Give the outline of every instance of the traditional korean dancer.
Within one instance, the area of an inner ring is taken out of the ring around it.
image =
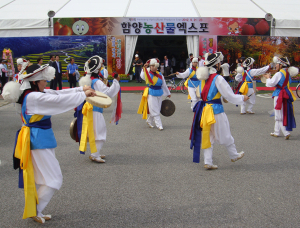
[[[5,86],[3,95],[4,99],[10,102],[17,102],[22,105],[21,117],[23,122],[22,128],[18,131],[14,153],[14,169],[20,168],[20,176],[19,187],[24,188],[25,202],[25,207],[23,217],[25,219],[30,217],[39,223],[43,223],[47,220],[51,220],[51,215],[44,215],[43,211],[51,199],[56,190],[59,190],[62,184],[62,175],[59,163],[55,155],[55,149],[57,145],[55,137],[51,127],[51,115],[54,115],[66,112],[78,106],[88,96],[94,96],[95,92],[89,87],[84,88],[80,87],[62,90],[53,90],[45,89],[47,82],[54,78],[55,74],[55,69],[47,64],[42,66],[36,64],[28,67],[25,74],[21,71],[19,74],[19,80],[23,80],[22,86],[17,82],[10,82]]]
[[[292,131],[292,128],[296,128],[296,123],[294,114],[293,103],[296,99],[293,93],[289,88],[291,81],[291,77],[295,76],[299,73],[299,69],[295,67],[291,67],[287,57],[279,58],[275,56],[272,61],[276,64],[277,73],[271,78],[270,74],[266,74],[263,76],[267,79],[266,82],[266,86],[269,87],[276,87],[276,88],[272,95],[274,101],[275,117],[275,121],[274,132],[269,135],[276,137],[280,136],[280,130],[287,141],[290,137],[290,131]]]
[[[221,96],[231,103],[236,104],[241,104],[250,98],[244,95],[235,95],[229,85],[224,78],[216,73],[220,68],[220,63],[223,59],[223,56],[221,52],[216,52],[215,54],[205,55],[205,67],[200,67],[197,72],[197,76],[200,81],[199,87],[202,100],[197,103],[194,108],[195,113],[190,136],[191,142],[190,149],[194,148],[193,162],[199,163],[200,159],[200,149],[202,149],[204,154],[204,169],[216,169],[219,167],[213,164],[213,159],[212,159],[214,143],[225,145],[227,149],[231,161],[234,162],[240,159],[244,156],[244,152],[237,152],[233,137],[232,137],[228,120],[221,101]]]
[[[80,146],[79,148],[80,152],[84,154],[86,150],[87,140],[89,140],[91,152],[89,159],[96,162],[101,163],[105,163],[105,155],[101,155],[100,152],[106,139],[106,131],[107,131],[104,117],[103,116],[103,109],[92,105],[87,102],[83,103],[77,107],[76,114],[77,120],[78,134],[80,141]],[[107,87],[99,78],[99,71],[101,66],[103,62],[102,58],[98,56],[92,56],[85,64],[85,72],[87,72],[86,76],[81,78],[78,84],[83,87],[87,85],[92,87],[91,88],[95,90],[103,93],[107,95],[112,98],[116,96],[120,92],[120,87],[119,83],[120,77],[118,76],[114,79],[111,87]],[[83,124],[82,119],[82,110],[88,110],[92,111],[92,120],[93,126],[88,125],[86,128],[82,128]],[[93,134],[89,134],[87,138],[88,132]],[[94,131],[88,131],[92,129]],[[81,130],[84,129],[84,131]]]
[[[161,73],[157,71],[159,64],[159,59],[151,59],[146,62],[145,66],[141,72],[140,76],[146,83],[148,87],[144,90],[141,102],[137,113],[143,115],[143,119],[145,119],[150,128],[153,128],[153,121],[159,130],[163,130],[162,122],[161,121],[160,114],[162,102],[162,96],[172,97],[168,89],[164,77]],[[150,115],[147,119],[147,113],[149,108]],[[147,69],[148,65],[150,67]]]
[[[250,96],[250,99],[245,102],[241,105],[241,113],[239,114],[243,115],[247,113],[250,114],[255,114],[255,113],[252,109],[255,103],[256,98],[255,95],[256,91],[254,91],[253,86],[253,80],[254,76],[262,75],[266,73],[271,67],[271,65],[266,66],[262,68],[256,69],[251,69],[255,61],[253,58],[249,57],[242,63],[243,68],[242,66],[237,68],[237,73],[238,73],[235,77],[236,81],[240,82],[238,86],[236,91],[241,94],[244,95]],[[246,104],[248,104],[247,112],[246,110]]]
[[[196,94],[197,88],[199,86],[200,82],[197,78],[196,75],[196,71],[198,68],[198,62],[201,60],[198,58],[191,58],[192,66],[182,73],[176,72],[176,76],[179,78],[187,78],[186,83],[185,81],[185,86],[188,87],[189,98],[191,99],[191,108],[193,111],[193,109],[195,105],[199,100],[199,99]]]

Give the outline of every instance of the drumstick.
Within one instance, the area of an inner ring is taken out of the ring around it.
[[[248,96],[248,97],[252,96],[255,92],[253,92],[253,93]]]
[[[168,77],[169,77],[173,75],[176,75],[176,73],[172,73],[172,74],[165,76]]]

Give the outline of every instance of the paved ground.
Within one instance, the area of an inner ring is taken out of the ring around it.
[[[108,122],[112,109],[107,109],[104,114],[107,122],[108,134],[103,150],[107,157],[107,164],[97,164],[90,161],[87,155],[79,155],[78,146],[69,136],[69,125],[73,117],[73,111],[52,117],[53,127],[58,144],[56,154],[62,169],[64,180],[61,190],[56,193],[44,212],[53,216],[52,220],[42,226],[47,227],[296,227],[300,226],[299,211],[300,207],[299,178],[300,171],[299,142],[300,138],[299,127],[292,132],[292,137],[287,141],[283,137],[275,138],[268,135],[273,131],[274,119],[269,117],[268,112],[273,107],[273,99],[257,96],[256,115],[239,115],[239,108],[231,104],[224,104],[231,126],[232,134],[235,139],[237,149],[245,151],[245,158],[235,163],[231,162],[224,147],[216,145],[214,149],[214,163],[220,166],[218,170],[208,171],[203,168],[203,161],[199,164],[193,163],[188,137],[193,116],[185,95],[177,93],[171,95],[176,107],[176,113],[171,117],[162,119],[165,130],[161,132],[156,129],[150,129],[136,112],[142,94],[124,93],[122,97],[123,103],[123,115],[118,126],[112,126]],[[30,219],[22,220],[24,200],[23,191],[17,188],[18,174],[12,167],[12,151],[15,134],[21,123],[15,112],[12,104],[0,107],[0,161],[0,188],[0,227],[37,227],[41,226]],[[296,120],[299,124],[300,102],[295,101]]]

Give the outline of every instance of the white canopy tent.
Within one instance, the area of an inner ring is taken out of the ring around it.
[[[219,0],[212,0],[208,1],[202,0],[152,0],[150,5],[148,0],[54,0],[0,0],[0,37],[50,36],[53,35],[53,24],[52,19],[48,17],[48,11],[55,11],[55,18],[102,17],[225,17],[248,18],[264,18],[267,13],[272,14],[273,18],[271,26],[271,35],[276,36],[291,36],[300,37],[300,0],[247,0],[243,1],[239,0],[229,0],[225,1]],[[126,72],[128,72],[138,36],[126,36]],[[188,53],[193,53],[198,57],[199,49],[199,36],[187,36],[187,41]]]
[[[149,1],[145,0],[81,0],[54,0],[50,1],[44,0],[0,0],[0,37],[41,36],[48,36],[50,33],[48,11],[52,10],[56,13],[55,17],[67,18],[70,17],[226,17],[249,18],[264,18],[266,13],[271,13],[275,19],[275,23],[273,25],[271,34],[277,36],[300,36],[300,0],[248,0],[244,1],[236,0],[229,0],[225,1],[219,0],[213,0],[209,1],[201,0],[155,0],[151,1],[151,6],[149,6]]]

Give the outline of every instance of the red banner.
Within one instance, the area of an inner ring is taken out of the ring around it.
[[[124,74],[125,72],[125,36],[121,35],[119,36],[107,36],[107,66],[108,74],[113,74],[111,73],[115,71],[119,74]]]
[[[217,36],[211,35],[201,35],[203,36],[199,36],[199,55],[203,56],[206,53],[215,53],[217,50]]]

